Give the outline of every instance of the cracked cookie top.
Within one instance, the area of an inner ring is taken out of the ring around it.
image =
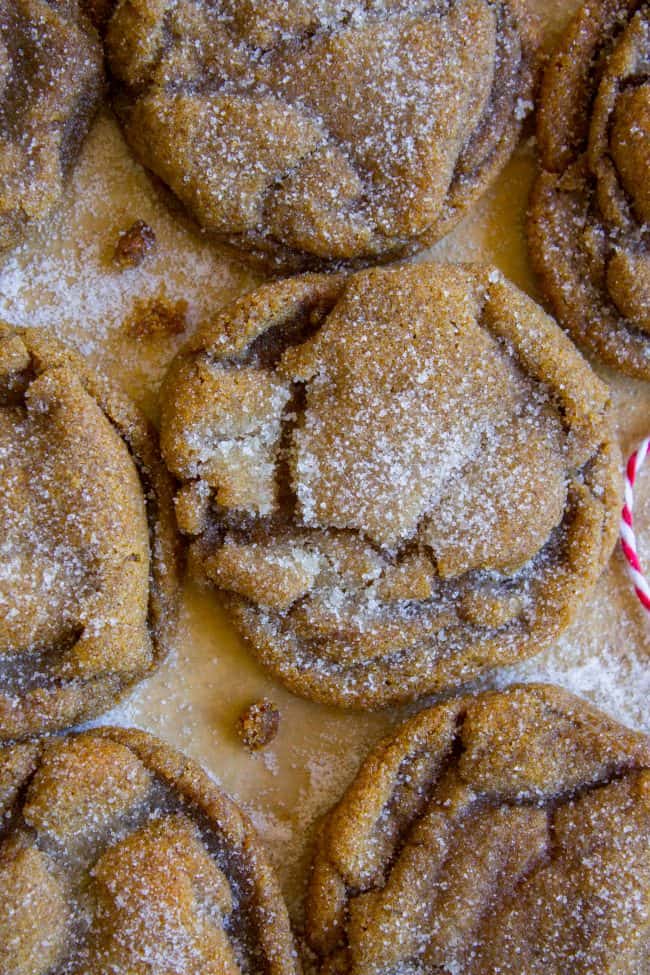
[[[483,668],[535,652],[566,624],[581,592],[593,585],[614,545],[619,499],[617,461],[608,415],[608,392],[554,322],[496,271],[480,267],[424,264],[335,276],[309,275],[268,285],[234,302],[196,335],[172,364],[161,391],[163,457],[180,482],[175,508],[180,529],[192,537],[191,559],[196,571],[221,589],[238,624],[263,662],[298,692],[318,700],[367,707],[413,697],[475,677]]]
[[[59,203],[67,175],[75,161],[102,95],[104,82],[101,46],[95,31],[80,11],[77,0],[0,0],[0,253],[20,242],[31,222],[44,220]]]
[[[318,839],[307,901],[307,934],[321,962],[321,975],[422,975],[431,971],[455,975],[489,975],[514,971],[534,975],[591,975],[595,972],[635,975],[647,969],[650,902],[650,742],[558,687],[531,684],[454,700],[415,715],[373,751],[339,804],[325,817]]]
[[[146,675],[165,651],[176,618],[177,557],[171,481],[159,456],[155,435],[137,409],[107,381],[90,371],[81,359],[37,329],[14,329],[0,323],[0,483],[3,498],[0,514],[0,740],[62,728],[109,707],[130,684]]]
[[[516,0],[272,0],[120,0],[104,31],[108,60],[116,90],[116,104],[127,138],[139,159],[169,186],[200,225],[216,237],[280,269],[305,269],[330,261],[373,262],[423,248],[448,232],[501,168],[513,148],[530,105],[532,82],[532,42],[526,9]]]
[[[560,321],[580,344],[615,368],[642,379],[650,379],[650,253],[648,231],[650,215],[650,7],[639,0],[597,0],[581,7],[548,66],[543,82],[539,114],[538,141],[542,170],[533,193],[529,232],[531,254],[546,293]]]
[[[276,879],[250,822],[194,762],[142,731],[104,728],[48,742],[17,744],[0,749],[0,970],[8,975],[244,975],[299,975],[286,910]]]

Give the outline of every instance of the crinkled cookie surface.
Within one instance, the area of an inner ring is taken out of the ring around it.
[[[531,685],[454,700],[416,715],[380,744],[367,759],[347,793],[321,824],[307,904],[307,931],[320,960],[322,975],[493,975],[517,972],[527,975],[614,975],[642,975],[650,965],[650,740],[623,727],[569,693],[553,686]]]
[[[375,261],[422,248],[448,232],[501,168],[512,150],[531,102],[533,46],[529,18],[522,3],[484,0],[272,0],[120,0],[103,33],[126,137],[139,159],[169,186],[204,230],[275,267],[301,269],[332,261]]]
[[[297,975],[298,969],[285,907],[274,876],[250,822],[195,764],[148,734],[111,727],[41,744],[27,743],[0,748],[0,970],[6,975],[259,975]]]
[[[0,741],[64,727],[109,707],[130,684],[144,676],[165,652],[175,623],[177,594],[177,549],[170,479],[159,457],[156,437],[135,407],[100,376],[93,374],[78,357],[37,329],[13,329],[0,323],[0,485],[3,496],[0,518]]]
[[[100,42],[89,22],[81,13],[77,0],[0,0],[0,253],[20,242],[31,222],[44,220],[59,203],[68,173],[75,161],[102,95],[104,80]]]
[[[648,240],[650,213],[650,9],[640,0],[597,0],[581,8],[545,72],[539,114],[538,139],[542,171],[533,193],[529,231],[530,251],[544,289],[560,321],[578,343],[615,368],[642,379],[650,379],[650,250]]]
[[[554,322],[496,272],[478,267],[424,264],[335,276],[308,275],[266,286],[234,302],[192,339],[173,363],[162,389],[161,445],[167,465],[181,482],[176,501],[178,526],[192,538],[191,557],[195,570],[222,590],[236,622],[260,659],[295,691],[317,700],[366,707],[407,699],[473,678],[484,668],[536,652],[567,623],[580,596],[595,582],[614,545],[619,501],[617,451],[612,442],[607,391]]]

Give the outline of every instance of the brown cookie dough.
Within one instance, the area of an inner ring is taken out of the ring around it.
[[[510,156],[529,108],[533,82],[533,44],[529,16],[520,0],[381,0],[135,0],[120,0],[105,29],[106,49],[126,138],[140,160],[167,185],[206,232],[275,268],[300,270],[330,262],[373,262],[420,250],[448,232],[482,193]]]
[[[148,734],[132,730],[105,728],[44,743],[0,747],[0,960],[3,975],[172,975],[299,975],[285,906],[278,885],[252,824],[195,763]]]
[[[47,218],[60,202],[67,176],[77,157],[102,95],[104,82],[101,45],[95,31],[80,10],[78,0],[0,0],[0,254],[22,240],[29,225]]]
[[[156,435],[130,401],[68,349],[37,329],[14,329],[0,323],[0,674],[0,741],[62,728],[107,709],[127,688],[150,671],[165,653],[176,621],[178,555],[171,481],[159,456]]]
[[[582,346],[613,367],[638,378],[650,379],[650,250],[648,232],[650,214],[650,9],[641,0],[593,0],[580,9],[545,72],[538,120],[538,141],[542,170],[532,195],[529,229],[530,252],[544,290],[560,322]]]
[[[321,961],[321,975],[493,975],[509,973],[525,975],[642,975],[650,963],[650,740],[622,726],[564,690],[548,685],[530,685],[453,700],[417,714],[374,749],[340,803],[327,816],[320,831],[307,901],[307,934]]]
[[[613,443],[608,410],[609,393],[554,322],[535,303],[492,270],[482,267],[423,264],[365,271],[352,276],[307,275],[265,286],[231,304],[189,342],[173,363],[162,387],[161,447],[168,466],[181,482],[175,509],[180,529],[193,538],[190,558],[197,573],[223,590],[231,614],[261,660],[296,692],[316,700],[366,708],[411,698],[472,679],[484,669],[537,652],[566,626],[582,594],[595,583],[615,543],[619,503],[619,453]]]

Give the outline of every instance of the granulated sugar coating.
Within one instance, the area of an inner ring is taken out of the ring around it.
[[[104,710],[166,654],[174,630],[178,598],[178,556],[170,480],[158,457],[156,437],[138,410],[116,389],[86,368],[85,362],[42,331],[13,329],[0,323],[0,484],[4,500],[0,510],[0,741],[60,729]]]
[[[250,822],[192,761],[143,732],[112,728],[61,739],[42,745],[31,743],[0,748],[0,814],[10,816],[0,852],[0,970],[6,975],[121,975],[127,973],[169,975],[296,975],[299,971],[286,910],[279,887]]]
[[[76,159],[101,99],[104,83],[101,47],[96,33],[81,12],[77,0],[62,3],[55,0],[0,0],[0,235],[0,254],[20,241],[33,222],[45,220],[61,201],[65,181]]]
[[[650,380],[650,254],[646,232],[650,219],[650,10],[642,0],[590,0],[572,23],[545,73],[538,119],[538,137],[542,171],[534,190],[530,223],[531,255],[555,313],[577,342],[615,368],[642,379]]]
[[[104,113],[91,130],[57,213],[40,232],[10,254],[0,269],[0,317],[13,323],[48,329],[84,353],[125,386],[131,398],[155,416],[157,386],[168,363],[187,336],[154,335],[138,339],[122,324],[131,321],[135,302],[159,299],[188,302],[188,333],[256,281],[205,239],[198,236],[162,201],[126,146],[114,119]],[[142,727],[165,738],[202,763],[249,812],[262,835],[297,919],[307,872],[313,824],[340,797],[371,747],[400,717],[395,712],[357,713],[316,705],[292,695],[256,664],[212,594],[189,583],[183,594],[180,629],[172,653],[151,678],[139,684],[124,704],[101,720]],[[626,723],[650,731],[650,690],[648,678],[649,623],[630,591],[622,560],[616,554],[566,634],[540,655],[508,671],[507,679],[551,680],[587,697]],[[463,223],[427,257],[496,264],[509,279],[536,297],[523,232],[528,190],[534,175],[533,154],[528,144],[521,148]],[[597,367],[613,390],[620,443],[626,453],[649,431],[650,387]],[[234,732],[238,715],[252,700],[268,697],[283,715],[279,734],[263,753],[249,755]],[[137,269],[117,270],[112,260],[117,237],[140,218],[153,228],[158,246]],[[567,18],[578,4],[564,0],[530,0],[529,13],[543,24],[547,43],[560,35]],[[642,555],[650,565],[650,471],[638,481],[637,520]]]
[[[647,931],[650,920],[650,738],[631,732],[561,689],[542,685],[521,686],[452,701],[419,713],[378,746],[363,765],[351,787],[320,827],[307,901],[306,926],[310,943],[323,962],[322,975],[422,975],[431,971],[459,975],[553,975],[609,973],[639,975],[647,970]]]
[[[377,261],[419,250],[448,233],[508,160],[532,104],[534,41],[529,14],[520,0],[306,0],[251,0],[216,3],[199,0],[142,0],[118,4],[103,33],[114,86],[114,103],[136,156],[169,186],[204,230],[276,269],[302,269],[333,261]]]
[[[613,444],[608,391],[551,319],[497,272],[480,266],[422,264],[361,272],[350,277],[308,275],[263,287],[234,303],[194,336],[172,364],[161,391],[161,447],[165,461],[181,483],[175,502],[179,528],[191,538],[190,561],[194,570],[224,591],[227,605],[258,657],[294,691],[318,701],[367,709],[449,689],[479,676],[485,669],[537,653],[567,625],[581,596],[592,587],[612,552],[618,523],[620,457]]]

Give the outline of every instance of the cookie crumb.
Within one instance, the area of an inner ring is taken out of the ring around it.
[[[121,232],[116,243],[113,258],[115,264],[122,269],[138,267],[149,253],[155,249],[156,243],[156,236],[152,227],[139,218],[126,230]]]
[[[242,712],[237,721],[237,732],[246,748],[252,751],[256,751],[268,745],[277,735],[280,723],[280,713],[276,706],[266,698],[253,703]]]
[[[126,324],[126,328],[131,335],[139,338],[156,335],[166,335],[170,336],[182,334],[186,328],[187,302],[183,299],[173,302],[163,298],[150,298],[135,303],[133,311]]]

